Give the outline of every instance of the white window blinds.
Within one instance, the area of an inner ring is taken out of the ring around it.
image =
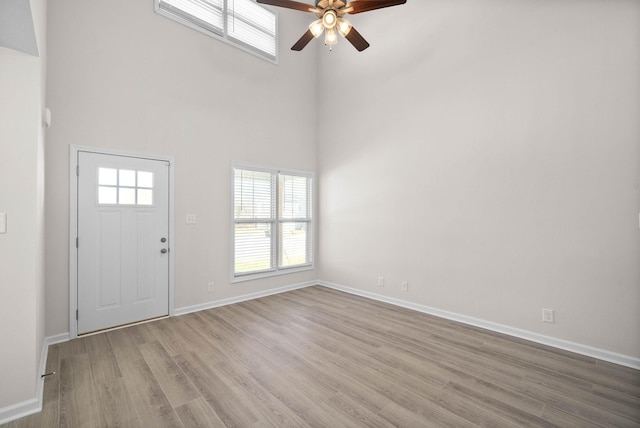
[[[274,12],[258,4],[253,0],[156,0],[156,11],[163,15],[221,39],[249,51],[273,61],[277,61],[277,16]]]
[[[272,256],[274,211],[273,189],[274,185],[273,175],[267,172],[239,169],[234,169],[234,217],[235,221],[234,238],[234,274],[241,274],[261,272],[272,270],[274,266],[274,261]]]
[[[227,25],[227,33],[229,37],[252,48],[255,48],[267,54],[275,60],[276,54],[276,19],[275,14],[269,11],[250,0],[228,0]]]
[[[164,10],[207,30],[211,31],[217,34],[223,34],[224,28],[223,12],[224,8],[224,0],[159,0],[159,5],[160,9]]]
[[[253,169],[249,167],[235,167],[233,171],[233,215],[234,219],[233,258],[234,278],[259,274],[276,274],[286,269],[312,267],[312,179],[310,174],[288,173],[272,170]]]
[[[311,263],[311,230],[310,226],[311,220],[311,182],[309,177],[280,173],[278,177],[278,218],[280,243],[279,248],[279,267],[285,267],[296,266]]]

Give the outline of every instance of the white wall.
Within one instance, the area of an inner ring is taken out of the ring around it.
[[[8,219],[7,234],[0,234],[0,335],[2,342],[0,349],[0,372],[2,376],[2,386],[0,390],[0,412],[7,407],[33,400],[40,380],[38,371],[44,335],[44,299],[43,266],[44,230],[43,145],[44,139],[41,124],[41,111],[44,100],[44,70],[46,46],[46,37],[43,17],[46,13],[46,2],[34,0],[31,4],[35,27],[40,57],[35,57],[0,47],[0,212],[7,213]]]
[[[640,357],[640,121],[640,2],[631,0],[578,0],[547,2],[532,0],[449,0],[445,1],[409,1],[406,5],[352,17],[352,22],[373,46],[359,55],[342,40],[334,52],[321,54],[319,153],[320,189],[320,279],[633,357]],[[556,310],[556,324],[541,323],[542,307]],[[326,114],[338,100],[345,101],[336,118]],[[400,292],[400,281],[409,281],[409,292]],[[385,288],[377,287],[377,276],[385,277]]]
[[[46,160],[47,208],[46,272],[47,282],[47,335],[69,332],[68,220],[69,216],[69,145],[74,144],[172,156],[176,158],[176,241],[171,248],[175,258],[175,307],[180,308],[316,279],[316,270],[264,280],[231,284],[230,238],[231,222],[230,193],[231,161],[238,161],[262,165],[311,171],[316,169],[316,123],[317,61],[314,49],[295,55],[288,48],[301,34],[307,23],[305,13],[280,12],[280,66],[275,65],[153,13],[153,1],[120,0],[106,5],[96,1],[57,0],[49,5],[49,44],[48,103],[53,115],[53,124],[48,133]],[[187,213],[197,213],[198,225],[186,227],[184,220]],[[215,293],[207,293],[207,283],[215,282]]]
[[[640,357],[640,281],[638,225],[640,174],[640,57],[639,2],[632,0],[573,0],[561,2],[470,0],[418,2],[353,17],[352,21],[373,46],[360,55],[342,39],[332,54],[321,49],[319,63],[314,44],[299,54],[287,49],[304,31],[309,15],[281,11],[281,63],[278,67],[154,14],[150,2],[120,2],[104,9],[99,3],[58,0],[49,6],[49,101],[55,124],[47,133],[47,335],[68,332],[68,145],[77,144],[176,156],[176,308],[314,279],[321,279],[636,357]],[[316,149],[320,175],[320,271],[230,285],[229,181],[231,160],[315,171]],[[556,309],[556,324],[540,322],[540,307]],[[186,213],[198,214],[198,226],[187,226],[181,221]],[[410,281],[410,292],[400,293],[399,281]],[[206,293],[209,281],[216,282],[216,293]],[[383,274],[387,285],[381,289],[375,282]]]
[[[0,354],[0,365],[3,375],[3,386],[0,390],[0,408],[35,397],[36,337],[36,323],[35,319],[38,245],[36,228],[37,220],[36,200],[37,178],[36,164],[37,154],[37,131],[38,117],[32,113],[40,106],[38,88],[39,74],[38,59],[27,55],[1,51],[0,56],[0,145],[1,160],[0,175],[0,212],[7,212],[8,222],[7,234],[0,235],[0,259],[2,263],[0,270],[0,324],[2,343]]]

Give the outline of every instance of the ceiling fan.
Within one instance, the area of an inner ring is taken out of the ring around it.
[[[260,3],[306,12],[315,13],[318,19],[311,24],[308,31],[292,46],[291,50],[300,51],[313,39],[319,37],[324,31],[325,35],[325,45],[331,46],[337,43],[337,33],[339,33],[349,41],[358,51],[362,51],[369,47],[369,44],[343,16],[347,14],[355,14],[393,6],[405,4],[407,0],[356,0],[349,2],[341,0],[315,0],[315,6],[291,0],[255,0]]]

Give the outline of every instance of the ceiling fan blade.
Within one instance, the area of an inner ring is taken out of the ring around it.
[[[310,12],[310,10],[315,10],[315,6],[291,0],[255,0],[259,3],[296,10],[307,12]]]
[[[348,34],[345,37],[357,50],[361,52],[369,47],[370,45],[355,28],[352,27]]]
[[[346,5],[347,8],[352,7],[353,9],[349,14],[355,14],[369,11],[383,8],[405,4],[407,0],[359,0],[351,2]]]
[[[314,39],[314,36],[310,30],[308,30],[291,48],[291,50],[297,51],[301,51],[310,41]]]

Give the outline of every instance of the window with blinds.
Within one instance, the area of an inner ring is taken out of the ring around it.
[[[278,274],[292,269],[311,268],[313,263],[312,254],[312,178],[310,174],[293,173],[275,170],[268,170],[242,166],[233,167],[233,212],[234,222],[233,245],[233,267],[235,279],[250,278],[260,275]]]
[[[253,0],[155,0],[155,8],[156,12],[188,26],[275,62],[277,61],[277,18],[276,13],[258,4]]]

